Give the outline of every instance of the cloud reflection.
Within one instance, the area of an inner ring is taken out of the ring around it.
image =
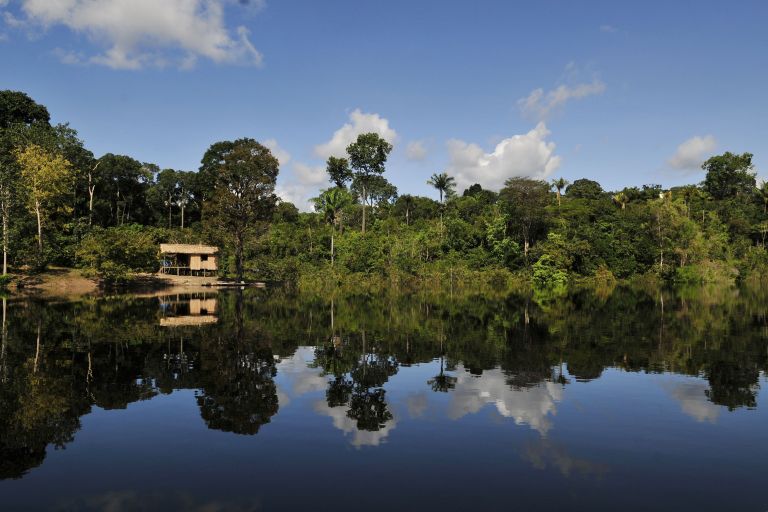
[[[556,403],[562,400],[563,389],[561,385],[551,382],[543,382],[527,388],[512,388],[507,382],[507,377],[500,369],[486,370],[479,376],[473,376],[460,365],[457,369],[457,380],[455,389],[452,393],[448,413],[450,419],[458,419],[466,415],[476,413],[487,404],[493,404],[500,415],[509,418],[513,418],[516,424],[529,426],[543,436],[553,427],[552,418],[556,413]]]
[[[716,423],[721,411],[722,407],[712,403],[706,395],[709,385],[705,382],[697,380],[687,380],[685,381],[672,381],[664,383],[663,386],[669,395],[679,402],[682,412],[699,422],[703,422]]]

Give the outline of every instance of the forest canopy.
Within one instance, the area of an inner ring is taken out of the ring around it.
[[[569,182],[560,176],[548,181],[526,177],[510,177],[500,190],[485,190],[479,183],[457,191],[454,178],[443,171],[433,172],[427,183],[435,188],[437,200],[400,191],[388,180],[387,161],[393,145],[374,133],[361,134],[344,152],[327,160],[328,187],[317,194],[315,212],[303,212],[274,194],[280,164],[267,147],[252,139],[214,142],[202,156],[199,169],[164,169],[128,155],[110,154],[95,156],[69,124],[52,124],[48,109],[21,91],[0,91],[0,212],[2,216],[3,274],[38,271],[52,265],[85,268],[109,280],[154,270],[159,242],[211,243],[222,247],[222,277],[293,282],[360,282],[361,278],[389,284],[444,282],[502,286],[517,278],[531,281],[537,289],[555,291],[583,278],[624,279],[645,275],[682,283],[726,282],[762,276],[768,264],[765,245],[768,232],[768,184],[757,181],[750,153],[713,155],[703,163],[704,182],[667,189],[655,183],[609,191],[588,177]]]

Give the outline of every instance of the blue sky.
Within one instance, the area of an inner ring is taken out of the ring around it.
[[[69,121],[97,156],[107,152],[121,153],[165,167],[195,170],[205,149],[214,141],[249,136],[269,144],[281,159],[280,193],[299,204],[326,185],[322,162],[328,154],[338,154],[359,131],[378,131],[395,143],[387,174],[402,192],[436,195],[425,183],[431,173],[447,170],[463,185],[476,181],[493,189],[511,175],[597,179],[607,190],[645,182],[672,185],[702,180],[697,167],[708,155],[729,151],[755,153],[756,170],[768,172],[768,35],[768,1],[707,2],[433,1],[161,0],[0,0],[0,87],[23,90],[48,107],[57,122]]]

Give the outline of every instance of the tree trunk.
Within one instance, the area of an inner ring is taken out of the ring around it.
[[[181,229],[184,229],[184,210],[185,208],[183,204],[182,203],[181,210]]]
[[[2,206],[2,211],[3,243],[3,262],[2,275],[7,275],[7,256],[9,239],[8,230],[8,216],[6,210],[8,205],[4,203]]]
[[[236,245],[235,249],[236,263],[236,278],[238,282],[243,282],[243,261],[244,245],[243,234],[239,233],[236,236]]]
[[[95,184],[93,187],[90,183],[90,174],[89,177],[89,184],[88,188],[89,196],[89,228],[92,224],[93,214],[93,203],[95,191]]]
[[[334,233],[335,231],[332,227],[331,244],[331,258],[332,268],[334,265]]]
[[[562,206],[561,205],[561,192],[559,188],[557,189],[557,193],[558,207]]]
[[[37,222],[38,234],[38,243],[39,255],[42,261],[43,246],[42,233],[42,221],[41,216],[40,205],[39,201],[35,201],[35,210]]]
[[[364,185],[363,187],[363,204],[362,225],[362,233],[365,234],[366,228],[366,214],[367,198],[366,189]]]
[[[408,227],[409,223],[409,209],[407,206],[406,211],[406,224]]]

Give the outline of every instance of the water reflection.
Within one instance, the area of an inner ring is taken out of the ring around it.
[[[75,440],[83,416],[97,408],[111,411],[181,390],[192,390],[201,421],[211,430],[254,436],[280,416],[281,410],[294,407],[326,420],[352,447],[381,446],[411,421],[463,421],[485,410],[536,433],[536,441],[523,446],[522,457],[537,468],[554,468],[563,474],[604,474],[605,465],[570,455],[567,448],[551,439],[556,417],[573,384],[600,381],[607,367],[629,372],[681,374],[689,377],[665,381],[663,391],[693,421],[712,424],[729,411],[756,407],[761,375],[768,363],[764,297],[747,290],[720,302],[714,296],[667,296],[662,309],[657,292],[618,288],[609,296],[581,292],[557,302],[540,305],[521,295],[492,300],[475,297],[440,299],[405,297],[360,297],[329,301],[265,290],[169,297],[130,297],[109,300],[87,299],[70,303],[50,303],[33,299],[2,300],[2,343],[0,357],[0,479],[17,478],[43,463],[48,448],[61,449]]]

